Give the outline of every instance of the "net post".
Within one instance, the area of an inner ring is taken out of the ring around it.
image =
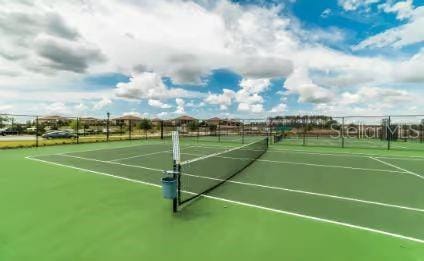
[[[180,190],[181,192],[180,185],[180,177],[179,173],[180,169],[181,169],[179,164],[177,164],[176,160],[173,160],[173,178],[176,180],[177,184],[177,195],[172,201],[172,212],[174,213],[178,212],[178,204],[180,197]]]
[[[345,146],[344,134],[345,122],[345,117],[342,117],[342,123],[341,134],[342,144],[342,148],[346,147]]]
[[[39,147],[39,118],[40,117],[36,116],[36,129],[35,133],[36,137],[36,145],[34,146]]]

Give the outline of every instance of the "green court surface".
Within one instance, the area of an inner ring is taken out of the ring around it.
[[[171,202],[162,198],[160,183],[162,171],[172,168],[172,150],[170,141],[132,141],[58,146],[52,147],[0,151],[0,203],[2,211],[0,225],[0,260],[247,260],[424,260],[424,151],[392,151],[348,148],[287,146],[284,142],[270,146],[265,154],[239,174],[203,197],[193,201],[176,214],[171,213]],[[241,145],[230,139],[220,143],[213,140],[185,139],[181,145],[182,161],[223,151]],[[204,168],[218,170],[231,161],[225,163],[209,164]],[[203,173],[192,173],[199,176]]]

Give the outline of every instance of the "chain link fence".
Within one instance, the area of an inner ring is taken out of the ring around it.
[[[424,115],[365,116],[350,116],[342,117],[320,116],[283,116],[265,119],[221,119],[216,117],[208,119],[196,119],[188,116],[184,116],[169,120],[153,119],[144,119],[132,116],[126,116],[114,118],[72,117],[0,114],[0,148],[29,147],[34,147],[58,144],[71,144],[125,140],[170,139],[172,131],[179,130],[182,140],[202,142],[221,142],[243,144],[251,142],[259,137],[268,136],[272,142],[278,134],[278,143],[282,145],[332,147],[351,148],[393,149],[400,150],[424,150]]]
[[[275,132],[283,134],[282,144],[286,145],[309,146],[331,147],[352,148],[360,148],[408,150],[424,150],[424,115],[397,115],[393,116],[351,116],[341,117],[319,116],[292,116],[276,117],[272,119]]]

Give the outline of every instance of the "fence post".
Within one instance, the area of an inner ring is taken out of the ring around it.
[[[76,132],[77,144],[79,144],[79,117],[77,117],[76,122]]]
[[[241,121],[242,127],[242,131],[241,129],[242,133],[242,144],[246,143],[245,142],[244,137],[244,130],[245,120],[243,120]]]
[[[388,135],[387,133],[388,145],[388,150],[390,150],[391,146],[391,134],[392,136],[391,129],[391,116],[389,116],[388,119],[388,125],[387,129]]]
[[[40,146],[39,145],[39,118],[40,117],[36,116],[36,133],[35,131],[36,139],[36,147]]]
[[[420,126],[420,143],[423,143],[423,138],[424,132],[423,128],[424,124],[423,122]]]
[[[132,138],[131,133],[132,135],[132,121],[133,120],[129,119],[129,125],[128,129],[129,133],[129,140],[133,139]]]
[[[346,118],[342,117],[342,125],[341,132],[342,144],[342,148],[346,147],[345,146],[344,135],[344,130],[345,126],[344,128],[345,123],[345,119]]]
[[[162,119],[160,122],[160,137],[162,141],[164,138],[163,136],[164,132],[164,122]]]
[[[301,145],[305,146],[306,144],[306,131],[307,123],[306,116],[304,116],[303,125],[303,144]]]
[[[218,130],[218,134],[219,142],[221,142],[221,120],[219,120],[218,127],[219,127]]]
[[[197,124],[197,142],[199,142],[200,130],[200,121],[198,121]]]
[[[107,124],[106,128],[107,142],[109,142],[109,126],[110,122],[109,124],[110,118],[110,114],[111,113],[107,112]]]
[[[272,119],[270,116],[268,123],[269,121],[268,132],[268,145],[270,145],[271,138],[273,133],[273,124]]]

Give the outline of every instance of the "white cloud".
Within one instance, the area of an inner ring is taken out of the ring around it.
[[[313,83],[309,76],[307,72],[303,68],[305,67],[298,67],[294,72],[294,73],[287,78],[283,86],[291,92],[291,93],[295,93],[299,95],[299,102],[320,103],[325,103],[331,101],[334,97],[334,93],[329,90],[317,85],[317,84]]]
[[[265,78],[260,79],[256,79],[248,78],[246,79],[242,79],[242,80],[239,85],[243,89],[247,92],[251,94],[264,92],[265,91],[268,89],[270,82],[270,80]]]
[[[321,13],[320,17],[324,18],[328,18],[326,17],[330,16],[331,12],[332,12],[331,9],[327,8]]]
[[[235,96],[235,92],[231,90],[227,89],[223,89],[223,93],[221,94],[215,94],[209,93],[209,95],[203,101],[209,104],[219,105],[221,110],[226,110],[232,103],[232,101]]]
[[[166,104],[160,101],[161,100],[149,99],[148,102],[149,105],[153,107],[165,109],[168,109],[172,107],[168,104]]]
[[[423,83],[424,67],[423,51],[404,58],[395,58],[391,56],[357,56],[325,47],[326,42],[343,42],[346,32],[336,28],[326,30],[304,28],[291,17],[285,16],[279,7],[264,8],[260,6],[235,4],[229,1],[125,1],[112,0],[108,1],[35,1],[32,6],[19,4],[14,1],[3,1],[0,13],[0,69],[0,98],[4,104],[15,104],[16,100],[45,105],[61,103],[73,113],[78,103],[93,105],[103,97],[113,101],[116,97],[125,99],[144,100],[161,108],[177,98],[201,100],[205,103],[218,105],[222,109],[228,108],[235,102],[242,111],[260,111],[266,101],[264,93],[269,89],[269,79],[276,77],[287,79],[284,87],[288,89],[288,94],[299,95],[299,102],[336,106],[335,101],[343,96],[356,95],[356,90],[364,86],[399,86],[403,88],[406,83]],[[353,49],[388,47],[401,47],[423,42],[424,14],[423,7],[413,8],[408,0],[382,6],[380,10],[396,14],[405,24],[368,38]],[[241,75],[240,89],[233,94],[224,92],[207,94],[166,86],[162,81],[163,77],[170,77],[173,83],[200,83],[213,69],[226,68]],[[89,74],[114,72],[132,75],[129,82],[118,83],[115,90],[90,91],[70,88],[82,82]],[[364,10],[375,4],[378,0],[340,0],[339,4],[347,11]],[[187,107],[195,108],[198,104],[188,100],[176,109],[181,113]],[[30,106],[14,106],[26,109]]]
[[[379,2],[381,0],[338,0],[338,4],[346,11],[354,11],[360,8],[368,8],[368,6]]]
[[[287,107],[287,105],[283,103],[281,103],[271,109],[270,112],[276,114],[280,114],[285,112]]]
[[[399,19],[404,19],[409,18],[408,22],[404,24],[397,27],[391,28],[383,32],[370,37],[364,40],[357,45],[353,47],[354,50],[358,50],[366,48],[381,48],[388,47],[399,48],[413,44],[424,42],[424,35],[423,31],[424,25],[424,6],[419,7],[411,11],[406,11],[407,9],[401,11],[397,9]],[[394,9],[388,9],[391,10],[396,10]]]
[[[394,3],[392,6],[390,2],[388,2],[380,5],[379,8],[384,10],[384,12],[389,13],[396,13],[397,15],[397,19],[402,20],[409,18],[413,15],[413,1],[411,0],[405,0],[407,1],[402,1]]]
[[[130,116],[143,117],[144,115],[136,111],[130,111],[122,113],[122,116]]]
[[[6,113],[10,112],[10,110],[15,106],[9,105],[1,105],[0,103],[0,113]]]
[[[239,103],[238,107],[238,111],[242,112],[261,113],[264,111],[263,105],[261,104],[253,104],[243,103]]]
[[[103,97],[103,98],[94,104],[93,109],[96,110],[100,110],[107,106],[111,104],[112,102],[109,98],[105,97]]]
[[[342,98],[340,102],[342,104],[355,104],[366,103],[376,101],[380,103],[392,104],[394,105],[406,102],[409,102],[413,100],[413,97],[406,91],[402,90],[379,88],[381,87],[362,87],[355,93],[345,92],[342,94]]]
[[[178,88],[167,88],[158,74],[149,72],[144,72],[139,74],[133,75],[127,83],[122,82],[117,84],[115,92],[116,96],[118,97],[130,99],[165,99],[179,97],[189,97],[193,95],[186,91],[182,89]]]
[[[161,112],[157,114],[158,119],[159,118],[163,118],[167,117],[169,113],[167,112]]]
[[[176,98],[175,101],[177,105],[177,107],[174,113],[179,114],[184,114],[185,112],[185,107],[184,109],[185,103],[185,101],[184,100],[180,98]]]

